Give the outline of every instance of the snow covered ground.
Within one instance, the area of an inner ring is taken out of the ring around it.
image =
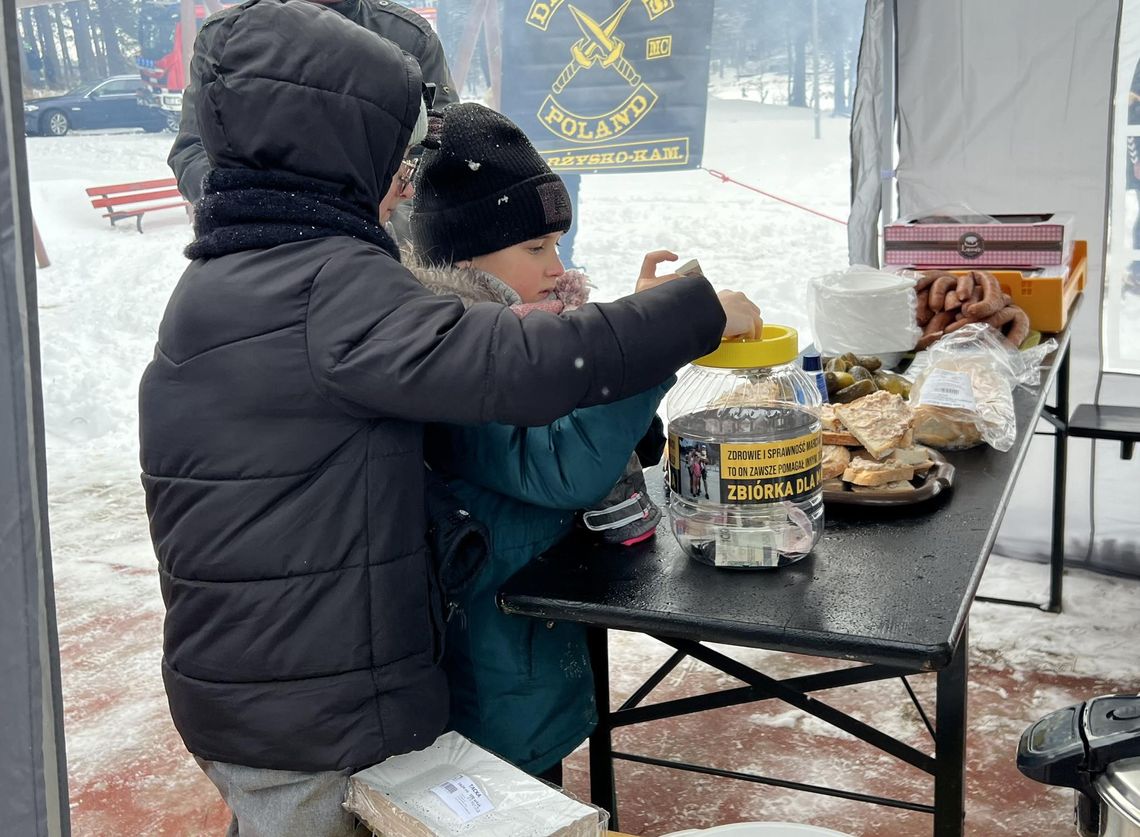
[[[138,768],[133,779],[142,785],[193,765],[177,747],[156,755],[155,741],[171,741],[159,674],[160,599],[138,475],[136,395],[139,377],[151,354],[163,306],[185,263],[181,251],[192,235],[182,212],[173,209],[147,218],[142,236],[129,224],[113,229],[90,206],[82,190],[92,185],[165,177],[170,135],[121,134],[28,139],[32,208],[53,265],[38,276],[52,533],[69,723],[67,746],[73,791],[99,793],[95,778],[108,759]],[[666,246],[685,258],[697,257],[715,284],[746,291],[759,302],[768,321],[806,327],[802,294],[808,277],[846,265],[845,227],[713,178],[703,170],[680,173],[586,176],[582,183],[577,259],[598,286],[595,299],[612,299],[631,290],[644,252]],[[1140,583],[1072,572],[1067,582],[1064,616],[983,604],[975,607],[971,635],[976,661],[1016,669],[1023,666],[1091,677],[1135,689],[1136,657],[1132,639],[1140,630],[1140,610],[1134,606]],[[823,139],[812,139],[812,113],[744,100],[711,101],[704,165],[837,218],[846,217],[849,172],[846,119],[823,119]],[[1045,567],[995,558],[982,586],[988,595],[1043,598],[1047,583]],[[99,632],[111,630],[101,615],[111,610],[139,631],[113,654],[100,654]]]
[[[172,209],[147,217],[142,236],[128,222],[112,229],[89,204],[82,190],[92,185],[165,177],[170,135],[86,133],[60,138],[27,138],[33,212],[53,265],[40,273],[39,293],[54,544],[61,560],[74,548],[87,552],[146,538],[137,464],[136,386],[150,355],[164,304],[185,263],[181,251],[192,235],[182,212]],[[718,285],[749,292],[760,304],[767,320],[806,328],[802,292],[807,278],[846,264],[846,228],[695,170],[681,173],[590,176],[583,178],[576,259],[591,274],[597,300],[613,299],[632,290],[644,252],[665,247],[685,258],[696,257]],[[847,216],[847,121],[825,120],[822,140],[812,140],[811,112],[748,102],[713,100],[704,163],[734,178],[840,218]]]

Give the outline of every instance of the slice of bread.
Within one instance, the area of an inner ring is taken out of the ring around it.
[[[843,480],[855,485],[866,486],[881,486],[892,482],[907,481],[913,479],[916,470],[911,466],[888,462],[881,462],[860,458],[854,458],[843,472]]]
[[[881,460],[888,456],[894,449],[913,445],[913,412],[901,396],[886,391],[880,390],[848,404],[840,404],[835,407],[836,414],[850,432],[875,460]]]
[[[862,486],[856,485],[852,486],[852,491],[856,493],[900,492],[913,491],[915,487],[909,481],[897,481],[878,486]]]
[[[832,432],[839,433],[846,431],[836,415],[834,405],[825,402],[821,407],[820,412],[821,427],[824,432]]]
[[[827,480],[841,476],[851,461],[851,455],[846,447],[825,444],[822,449],[822,471],[821,480]]]
[[[858,439],[852,434],[845,432],[822,430],[822,441],[824,445],[851,447],[858,447],[860,443]]]
[[[892,452],[885,462],[914,468],[918,472],[924,472],[933,466],[934,462],[931,458],[929,449],[916,445],[910,447],[898,448]]]

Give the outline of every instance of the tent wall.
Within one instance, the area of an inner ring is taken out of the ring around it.
[[[60,683],[47,521],[42,403],[40,388],[33,244],[25,161],[16,15],[14,0],[0,0],[0,255],[0,481],[0,668],[0,832],[28,837],[69,834],[69,826]]]
[[[896,20],[896,110],[898,215],[904,216],[958,203],[988,214],[1072,210],[1078,215],[1076,235],[1090,242],[1089,286],[1074,331],[1071,403],[1092,402],[1100,367],[1099,328],[1116,49],[1121,3],[1102,0],[961,0],[949,4],[910,0],[869,0],[869,5],[894,9]],[[1096,471],[1097,539],[1090,550],[1091,442],[1072,440],[1069,447],[1067,558],[1114,571],[1140,574],[1134,511],[1126,504],[1137,465],[1117,458],[1118,446],[1101,442]],[[1052,443],[1042,436],[1031,450],[997,544],[998,552],[1021,557],[1047,556],[1052,477]],[[1114,379],[1111,403],[1140,403],[1140,379]],[[860,67],[857,85],[882,86],[882,67]],[[882,150],[875,165],[854,165],[855,173],[889,170],[892,163]],[[855,142],[857,127],[853,122],[853,153],[865,153]],[[851,232],[853,255],[862,234]],[[870,22],[863,38],[869,38],[879,25]],[[871,218],[853,218],[853,223],[871,223]],[[890,96],[884,91],[878,97],[889,105]]]

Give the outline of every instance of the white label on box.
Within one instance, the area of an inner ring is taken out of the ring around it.
[[[976,412],[976,403],[970,377],[968,373],[935,368],[930,371],[920,390],[917,403]]]
[[[465,774],[458,774],[451,779],[429,790],[445,803],[451,811],[457,815],[464,824],[477,817],[494,809],[494,805],[479,786]]]

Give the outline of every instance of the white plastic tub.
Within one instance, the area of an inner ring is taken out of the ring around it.
[[[813,278],[808,285],[809,316],[818,346],[824,355],[839,355],[849,352],[859,355],[872,355],[880,357],[888,368],[894,365],[904,352],[911,350],[922,335],[916,320],[917,308],[914,279],[864,267],[852,267],[847,270]]]

